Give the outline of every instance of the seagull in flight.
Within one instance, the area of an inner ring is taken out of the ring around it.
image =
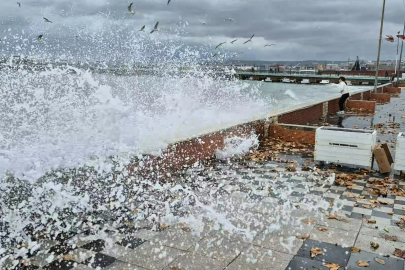
[[[168,4],[172,1],[170,0],[168,0],[167,5],[170,5]]]
[[[232,44],[236,41],[238,40],[236,39],[230,42]]]
[[[244,42],[243,44],[245,44],[252,41],[252,37],[253,38],[255,34],[253,34],[250,39]]]
[[[154,27],[154,28],[150,33],[150,34],[154,32],[159,31],[158,27],[159,23],[160,22],[157,22]]]
[[[21,3],[19,2],[17,2],[18,5],[21,9]]]
[[[198,20],[204,25],[206,25],[206,22],[199,19]]]
[[[215,47],[215,50],[222,45],[226,43],[227,42],[223,42],[219,44]]]
[[[146,32],[144,31],[145,27],[145,24],[144,27],[143,25],[139,31],[141,31]]]
[[[235,20],[231,18],[227,18],[223,21],[226,21],[235,22]]]
[[[53,22],[48,19],[44,17],[43,16],[44,21],[48,23],[52,23]]]
[[[275,45],[274,46],[277,44],[267,44],[265,45],[264,46],[264,47],[271,46]]]
[[[37,41],[41,41],[43,36],[42,34],[37,37]]]
[[[133,12],[132,7],[133,3],[130,3],[128,7],[128,10],[129,14],[134,15],[134,10]]]

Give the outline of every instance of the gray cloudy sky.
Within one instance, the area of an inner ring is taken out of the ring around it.
[[[6,54],[14,50],[18,42],[24,43],[24,50],[39,50],[31,44],[34,37],[43,33],[55,51],[69,43],[76,35],[80,36],[76,42],[89,42],[91,34],[93,41],[99,32],[121,36],[113,40],[122,39],[128,41],[128,29],[132,29],[131,40],[151,38],[148,33],[143,33],[136,31],[144,24],[148,32],[158,20],[162,29],[153,38],[155,42],[177,39],[192,45],[209,45],[211,50],[220,42],[238,39],[234,44],[227,44],[223,49],[243,53],[239,59],[272,60],[342,60],[353,59],[357,56],[365,60],[376,60],[381,13],[383,0],[206,0],[172,0],[169,6],[166,0],[134,0],[133,8],[137,13],[133,16],[127,14],[126,8],[131,1],[112,0],[21,0],[21,9],[14,0],[0,0],[0,25],[1,51]],[[402,0],[387,1],[385,15],[383,36],[390,34],[395,36],[398,31],[402,31],[405,12],[405,5]],[[395,59],[396,43],[383,41],[381,59]],[[254,33],[253,43],[241,44]],[[100,50],[104,50],[107,42],[99,39]],[[42,17],[46,17],[55,23],[50,24],[43,21]],[[234,23],[223,20],[228,17],[235,19]],[[277,43],[275,47],[262,47],[271,43]],[[14,32],[19,36],[12,43]],[[206,25],[201,24],[198,19],[206,21]]]

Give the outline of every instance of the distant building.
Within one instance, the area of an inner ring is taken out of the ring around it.
[[[339,70],[340,68],[339,69],[339,64],[327,64],[326,66],[326,70]]]
[[[315,68],[320,71],[323,71],[324,69],[323,65],[321,64],[316,64]]]

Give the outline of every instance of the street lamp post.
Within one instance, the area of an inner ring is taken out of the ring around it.
[[[397,73],[397,69],[398,57],[399,43],[399,37],[397,36],[398,39],[397,44],[396,59],[395,70],[395,74]],[[397,33],[399,36],[400,32],[400,31],[398,31]]]
[[[374,85],[374,93],[378,92],[377,91],[378,78],[379,70],[379,66],[380,54],[382,39],[383,23],[384,19],[385,5],[386,0],[383,0],[383,4],[381,21],[379,38],[379,42],[377,59],[376,68],[375,82]]]
[[[403,43],[404,43],[402,40],[401,49],[400,56],[398,64],[398,68],[396,74],[396,87],[398,87],[399,81],[399,76],[401,67],[401,63],[403,48]],[[401,35],[404,35],[405,31],[405,20],[404,23],[403,34]]]

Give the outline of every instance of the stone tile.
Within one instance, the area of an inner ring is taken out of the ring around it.
[[[94,268],[92,268],[86,265],[82,264],[78,264],[73,268],[71,269],[74,270],[94,270]]]
[[[161,233],[159,232],[148,230],[142,229],[130,234],[134,237],[141,238],[139,239],[149,240],[155,237]]]
[[[346,269],[357,269],[378,270],[382,269],[397,270],[403,270],[404,268],[404,260],[399,259],[392,257],[389,258],[380,256],[373,253],[365,252],[366,251],[362,251],[359,253],[352,253],[348,264]],[[361,260],[369,263],[369,267],[359,267],[357,261]],[[375,261],[375,257],[381,259],[385,261],[385,264],[383,265]]]
[[[405,197],[403,196],[396,196],[396,198],[394,199],[401,201],[405,201]]]
[[[372,217],[375,217],[387,219],[392,219],[392,215],[387,214],[387,212],[378,211],[380,210],[378,209],[373,209],[372,213],[371,214]]]
[[[395,236],[397,237],[397,241],[405,243],[405,235],[404,230],[400,228],[397,226],[378,226],[378,228],[375,228],[375,226],[366,226],[366,224],[363,225],[360,230],[360,234],[366,235],[372,237],[381,238],[385,236],[386,235]],[[367,224],[370,225],[372,224]]]
[[[84,264],[93,268],[104,268],[111,265],[113,263],[117,260],[116,258],[100,253],[98,253],[93,256],[85,260],[83,263]]]
[[[367,219],[371,218],[371,215],[366,215],[358,213],[352,212],[350,216],[348,217],[355,219],[361,219],[365,218]]]
[[[133,250],[128,250],[127,256],[121,260],[123,260],[131,264],[153,270],[160,270],[162,269],[178,257],[185,254],[182,250],[175,249],[156,244],[152,244],[152,243],[148,241],[140,246]]]
[[[216,232],[212,232],[209,236],[205,237],[199,242],[194,245],[189,251],[192,252],[198,253],[202,255],[222,261],[226,261],[230,262],[239,255],[242,250],[249,245],[250,240],[246,239],[246,238],[235,233],[228,235]]]
[[[30,259],[31,264],[37,266],[42,267],[48,264],[57,259],[57,256],[47,253],[41,253],[31,258]]]
[[[340,220],[332,219],[328,219],[327,216],[323,216],[321,220],[317,222],[317,226],[318,225],[325,227],[330,227],[347,231],[353,232],[357,232],[359,231],[362,224],[362,220],[357,219],[353,218],[345,217],[340,218]]]
[[[371,215],[372,213],[372,209],[368,209],[360,207],[355,207],[353,210],[354,213],[358,213],[366,215]]]
[[[84,261],[90,257],[95,255],[96,253],[92,251],[86,249],[78,248],[76,249],[69,254],[71,254],[73,255],[73,259],[72,260],[77,262],[80,263]]]
[[[163,270],[171,270],[173,266],[180,269],[195,270],[222,270],[230,263],[226,261],[222,261],[207,257],[197,253],[190,253],[190,252],[179,257],[175,260],[169,263],[168,267]]]
[[[372,209],[380,212],[384,212],[386,213],[391,212],[393,211],[393,207],[392,206],[390,207],[385,206],[381,206],[378,208],[377,208]]]
[[[115,261],[115,262],[111,264],[105,268],[102,269],[105,270],[146,270],[148,269],[144,268],[138,266],[132,265],[126,262],[120,261]]]
[[[283,253],[259,247],[255,246],[250,246],[239,255],[237,259],[230,264],[225,270],[244,270],[248,269],[263,270],[267,270],[271,266],[271,270],[284,270],[289,263],[293,257],[293,255]]]
[[[355,246],[359,248],[363,251],[369,252],[377,254],[384,256],[384,255],[388,255],[392,256],[392,254],[395,250],[395,248],[399,248],[403,250],[405,249],[405,243],[401,242],[395,242],[381,239],[380,237],[372,237],[367,235],[361,234],[359,234],[357,239],[355,243]],[[371,240],[372,241],[379,244],[379,248],[375,249],[370,246],[370,245]]]
[[[310,235],[310,239],[316,240],[321,242],[325,242],[333,244],[335,244],[343,246],[353,246],[356,238],[357,236],[358,231],[348,231],[331,227],[327,227],[328,231],[319,231],[317,228],[321,226],[316,226],[313,230]]]
[[[391,225],[391,219],[387,218],[383,218],[375,216],[371,216],[370,219],[374,220],[377,222],[374,224],[365,222],[365,226],[384,226]]]
[[[311,248],[319,248],[323,251],[323,255],[318,255],[312,259],[314,260],[324,262],[331,262],[339,264],[341,266],[346,266],[348,262],[350,255],[350,247],[344,248],[340,246],[333,244],[316,241],[317,240],[307,239],[304,243],[300,249],[297,254],[298,256],[306,258],[311,259]]]
[[[157,236],[150,240],[151,241],[156,244],[167,246],[186,251],[191,247],[195,245],[197,242],[201,240],[203,236],[198,236],[194,234],[191,232],[185,231],[180,228],[172,228],[162,232]]]
[[[324,197],[328,198],[339,199],[341,195],[340,194],[326,193],[325,192]]]
[[[55,270],[53,269],[68,270],[73,268],[75,267],[73,266],[78,264],[74,261],[68,260],[56,260],[47,265],[42,268],[44,270]]]
[[[298,235],[303,235],[311,232],[314,226],[314,225],[302,223],[298,225],[286,225],[282,226],[272,225],[270,226],[264,231],[257,236],[253,242],[253,244],[262,247],[277,251],[294,255],[298,250],[301,246],[303,241],[295,237]]]
[[[305,270],[310,269],[310,270],[314,269],[321,270],[330,270],[330,269],[324,266],[322,262],[315,260],[310,259],[301,257],[299,256],[294,256],[294,257],[289,264],[285,270]],[[268,269],[270,268],[265,268]]]

